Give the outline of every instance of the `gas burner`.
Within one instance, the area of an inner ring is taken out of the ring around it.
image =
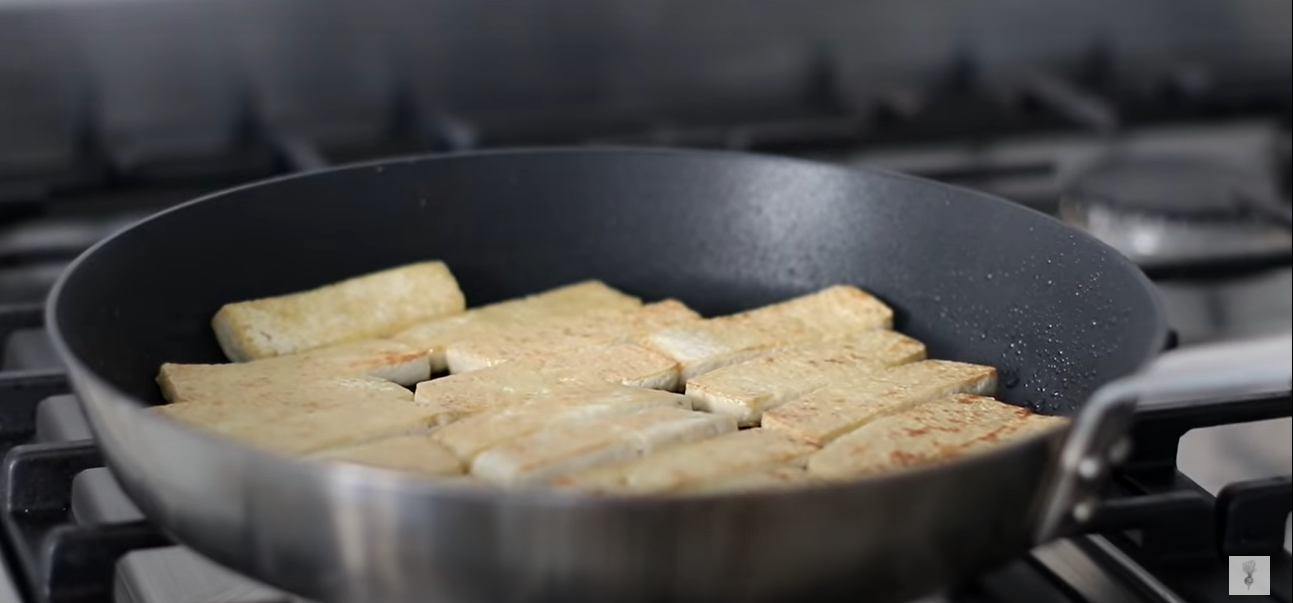
[[[1192,262],[1222,261],[1243,258],[1287,257],[1293,248],[1287,207],[1280,202],[1274,183],[1268,174],[1249,171],[1202,156],[1162,156],[1120,157],[1099,162],[1077,174],[1064,188],[1059,213],[1065,221],[1081,227],[1147,268]]]

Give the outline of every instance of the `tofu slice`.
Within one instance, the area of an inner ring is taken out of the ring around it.
[[[855,380],[840,380],[764,413],[762,421],[763,428],[780,430],[817,445],[825,445],[839,436],[852,431],[879,417],[900,412],[925,402],[959,393],[991,395],[996,389],[996,371],[993,367],[940,360],[926,360],[860,376]]]
[[[758,429],[750,429],[664,450],[632,461],[571,475],[555,480],[556,485],[606,492],[661,493],[700,487],[707,483],[769,467],[781,465],[797,460],[805,460],[819,448],[781,432]]]
[[[562,392],[608,383],[654,389],[675,389],[678,382],[678,363],[661,355],[636,345],[626,344],[593,349],[553,359],[536,359],[514,362],[487,369],[454,375],[418,384],[414,399],[422,404],[442,409],[441,421],[447,422],[489,410],[495,410]]]
[[[634,341],[653,331],[687,322],[700,321],[700,316],[683,304],[674,300],[667,300],[638,308],[589,312],[581,315],[544,321],[529,325],[500,330],[451,344],[447,347],[446,356],[449,371],[456,374],[495,366],[509,361],[553,357],[589,348]]]
[[[1048,430],[1061,428],[1067,420],[1061,417],[1037,415],[1026,409],[981,396],[961,395],[925,403],[900,413],[877,419],[833,441],[810,459],[808,469],[813,475],[826,479],[847,479],[944,462]]]
[[[552,427],[566,423],[613,417],[655,407],[691,409],[690,400],[683,395],[606,383],[601,385],[581,386],[506,408],[474,415],[442,427],[434,432],[434,439],[462,459],[469,461],[485,450],[512,440]]]
[[[237,387],[207,390],[182,402],[155,407],[159,409],[170,407],[206,407],[227,413],[231,417],[236,417],[250,409],[261,407],[285,413],[314,410],[359,401],[391,401],[412,402],[414,396],[408,389],[383,379],[367,376],[318,378],[306,381],[286,381],[271,373],[269,378],[250,379],[236,383]]]
[[[860,331],[892,327],[893,313],[889,307],[868,293],[852,286],[834,286],[815,293],[742,313],[661,330],[651,334],[643,340],[645,345],[680,362],[684,381],[718,368],[748,359],[764,351],[794,343],[827,340]]]
[[[428,261],[371,273],[303,292],[227,304],[216,313],[212,321],[216,337],[226,356],[237,362],[302,352],[333,344],[385,336],[416,323],[463,312],[465,299],[454,277],[443,262]]]
[[[513,362],[496,368],[519,372],[531,372],[553,377],[564,382],[579,382],[586,383],[594,381],[610,382],[633,387],[677,392],[681,387],[680,367],[677,362],[661,354],[635,344],[618,344],[610,346],[589,349],[563,356]]]
[[[756,358],[708,372],[687,382],[685,394],[693,399],[697,410],[733,415],[742,427],[757,426],[765,411],[824,386],[842,376],[852,378],[892,366],[923,360],[926,354],[925,347],[921,342],[893,331],[876,329],[859,333],[838,340],[811,343],[774,350]]]
[[[297,384],[336,377],[372,376],[404,385],[411,385],[430,378],[430,368],[426,353],[398,342],[381,340],[367,340],[340,344],[301,353],[230,364],[162,364],[157,380],[165,400],[173,403],[200,402],[213,397],[224,397],[235,391],[273,381]]]
[[[311,456],[316,459],[362,465],[395,470],[426,476],[439,477],[462,476],[465,472],[465,466],[452,451],[433,440],[429,434],[414,434],[384,439],[364,444],[327,450]]]
[[[424,431],[436,422],[443,409],[413,403],[411,391],[391,382],[369,377],[357,377],[291,384],[272,383],[228,392],[224,398],[210,398],[200,403],[169,404],[153,407],[154,411],[177,421],[263,449],[291,455],[301,455],[336,447],[355,445],[383,438]]]
[[[183,402],[159,407],[159,412],[247,440],[282,438],[284,442],[272,443],[275,449],[292,452],[308,452],[348,442],[357,442],[442,425],[484,410],[506,407],[564,392],[588,392],[590,388],[610,387],[612,380],[636,384],[671,385],[677,383],[677,364],[641,347],[626,345],[571,359],[567,365],[519,364],[512,370],[492,369],[420,383],[416,394],[396,384],[367,376],[349,379],[311,376],[291,378],[280,371],[232,371],[258,362],[230,365],[231,371],[215,376],[219,379],[195,380],[167,378],[162,385],[169,398]],[[355,438],[343,437],[348,423],[355,423]],[[330,418],[340,424],[323,426],[318,423]],[[393,399],[401,403],[398,408],[383,404]],[[371,416],[351,416],[363,412],[375,413]]]
[[[822,484],[828,482],[810,473],[802,460],[791,463],[761,468],[750,471],[727,476],[684,489],[679,493],[690,495],[706,495],[743,493],[756,491],[779,490]]]
[[[462,314],[418,324],[393,335],[391,339],[428,351],[432,371],[436,373],[444,372],[448,367],[445,356],[447,347],[458,342],[467,341],[506,329],[521,326],[527,326],[549,320],[578,316],[588,312],[614,310],[627,310],[640,307],[642,303],[640,299],[621,292],[599,281],[584,281],[538,294],[471,309]]]
[[[730,417],[673,408],[656,407],[617,417],[573,421],[534,433],[489,449],[478,455],[470,466],[472,475],[487,482],[512,486],[544,483],[564,475],[630,459],[672,446],[693,442],[735,431],[735,421]]]

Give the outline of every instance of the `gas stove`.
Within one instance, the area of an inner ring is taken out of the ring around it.
[[[867,3],[745,1],[735,14],[690,2],[592,2],[564,12],[521,1],[510,8],[545,27],[524,27],[501,8],[431,0],[352,4],[328,1],[165,3],[18,3],[0,9],[0,189],[0,453],[7,454],[0,489],[0,603],[307,603],[232,573],[160,535],[116,487],[43,330],[40,304],[68,262],[95,242],[153,211],[246,181],[383,156],[535,145],[661,145],[770,153],[905,172],[996,194],[1085,228],[1134,258],[1156,282],[1180,345],[1293,330],[1293,242],[1288,229],[1292,97],[1289,4],[1253,0],[1031,4],[1006,0]],[[1135,441],[1146,453],[1115,485],[1114,495],[1140,495],[1123,525],[1043,546],[971,582],[919,603],[1210,603],[1227,599],[1227,564],[1219,550],[1267,550],[1283,536],[1285,552],[1271,556],[1271,595],[1252,600],[1292,603],[1288,533],[1291,421],[1249,421],[1291,412],[1288,397],[1176,416],[1143,416]]]

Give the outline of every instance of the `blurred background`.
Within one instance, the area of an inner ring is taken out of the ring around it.
[[[1290,2],[1278,0],[1086,0],[910,0],[905,2],[808,0],[490,0],[0,0],[0,302],[39,301],[64,262],[107,232],[155,209],[222,187],[278,174],[391,155],[533,145],[641,144],[734,149],[894,169],[993,192],[1095,230],[1162,277],[1226,274],[1287,263],[1290,94]],[[1288,316],[1288,307],[1242,307],[1249,325],[1188,300],[1173,303],[1186,340],[1267,329],[1267,314]]]
[[[157,209],[246,181],[392,155],[540,145],[646,145],[730,149],[897,170],[994,193],[1084,227],[1136,260],[1156,280],[1182,344],[1290,330],[1290,235],[1291,9],[1288,0],[850,0],[0,0],[0,314],[38,305],[66,263],[101,237]],[[1213,491],[1228,480],[1290,472],[1290,424],[1288,420],[1192,433],[1182,453],[1186,471]],[[58,367],[36,319],[0,325],[4,371]]]

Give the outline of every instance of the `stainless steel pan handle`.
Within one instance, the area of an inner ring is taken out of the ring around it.
[[[1153,405],[1185,407],[1264,394],[1286,392],[1293,388],[1293,337],[1286,335],[1193,347],[1164,354],[1139,373],[1109,384],[1098,390],[1076,418],[1061,451],[1057,468],[1040,516],[1036,537],[1038,544],[1077,530],[1095,514],[1100,501],[1099,494],[1111,468],[1127,458],[1131,445],[1126,436],[1135,410]]]

